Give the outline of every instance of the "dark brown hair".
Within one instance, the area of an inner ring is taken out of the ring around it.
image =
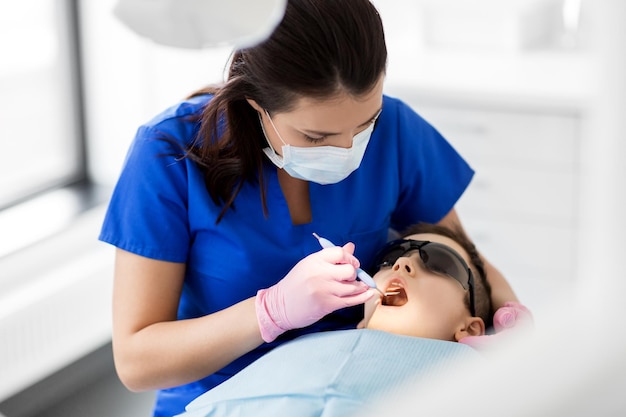
[[[450,238],[459,244],[469,255],[470,265],[474,279],[474,287],[476,316],[482,318],[487,328],[492,327],[492,319],[491,288],[488,282],[483,262],[474,244],[467,236],[460,227],[450,228],[440,225],[425,223],[419,223],[409,227],[400,234],[404,237],[415,234],[421,234],[428,233],[440,235]],[[469,292],[465,302],[469,310]]]
[[[245,99],[252,99],[270,113],[289,111],[300,97],[331,98],[342,92],[357,96],[369,93],[385,71],[387,55],[382,22],[376,8],[367,0],[289,0],[283,20],[269,38],[257,46],[236,51],[232,57],[227,81],[222,87],[206,88],[193,94],[215,94],[201,116],[199,136],[188,150],[187,156],[199,164],[204,173],[206,187],[214,203],[224,207],[216,222],[220,221],[229,207],[234,208],[234,200],[244,182],[259,182],[263,208],[267,215],[263,174],[263,148],[267,146],[261,130],[258,114]]]

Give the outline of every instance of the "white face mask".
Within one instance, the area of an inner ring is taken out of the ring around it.
[[[322,185],[338,183],[347,177],[360,166],[363,157],[375,125],[375,120],[364,130],[353,137],[352,147],[348,149],[332,146],[297,147],[289,145],[285,142],[276,128],[270,116],[265,112],[279,138],[283,143],[282,149],[282,157],[275,152],[267,136],[261,119],[261,126],[269,146],[263,149],[268,158],[279,168],[283,169],[292,177],[317,183]]]

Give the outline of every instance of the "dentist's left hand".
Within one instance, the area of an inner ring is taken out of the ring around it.
[[[468,336],[459,340],[459,342],[470,346],[478,350],[486,351],[492,349],[513,336],[516,332],[520,334],[532,328],[534,323],[533,316],[529,309],[525,306],[518,302],[507,302],[495,312],[493,319],[493,326],[496,333],[491,335],[475,336]]]
[[[374,295],[367,285],[356,280],[356,270],[359,266],[359,262],[353,255],[354,245],[348,244],[343,247],[335,247],[323,249],[308,256],[296,264],[284,278],[272,287],[258,291],[256,298],[256,313],[263,341],[270,342],[287,330],[305,327],[316,322],[326,315],[341,308],[362,304]]]

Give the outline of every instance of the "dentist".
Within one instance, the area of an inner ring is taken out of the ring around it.
[[[116,246],[113,316],[113,345],[116,368],[123,383],[131,390],[159,390],[153,416],[171,416],[182,412],[189,401],[222,382],[277,345],[307,332],[354,328],[363,316],[363,303],[376,294],[355,277],[361,259],[363,268],[388,238],[389,229],[401,230],[421,221],[449,226],[461,225],[454,206],[470,182],[474,171],[438,132],[401,100],[382,95],[387,55],[382,23],[377,11],[368,0],[288,0],[283,18],[267,40],[239,48],[233,54],[226,83],[208,87],[157,115],[138,129],[113,193],[99,239]],[[485,260],[495,308],[518,300],[505,278]],[[343,246],[320,250],[313,231]],[[206,26],[219,18],[205,14]]]

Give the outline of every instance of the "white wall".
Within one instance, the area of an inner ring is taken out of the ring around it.
[[[88,141],[92,150],[90,164],[96,181],[110,186],[116,179],[128,146],[138,126],[188,94],[208,84],[221,81],[231,50],[226,47],[200,51],[176,49],[157,45],[136,35],[118,21],[111,13],[116,0],[80,1],[83,37],[83,62],[85,73]]]
[[[623,212],[626,202],[626,139],[626,32],[623,26],[626,19],[626,3],[622,0],[598,0],[586,4],[593,23],[588,42],[593,51],[598,69],[598,87],[593,98],[592,113],[585,131],[586,146],[583,152],[588,155],[587,162],[583,167],[581,202],[582,223],[581,238],[579,242],[580,252],[579,266],[581,274],[591,278],[584,282],[583,291],[601,298],[610,295],[620,299],[626,288],[626,270],[622,264],[626,248],[624,237],[626,230],[626,217]]]
[[[591,50],[597,70],[597,86],[589,103],[591,110],[583,136],[585,158],[582,166],[580,203],[581,211],[578,269],[583,278],[574,286],[563,288],[563,297],[556,298],[550,312],[540,318],[542,326],[536,328],[534,333],[512,340],[509,349],[487,357],[485,364],[463,366],[421,386],[408,386],[394,397],[375,407],[366,415],[392,414],[399,417],[416,415],[527,416],[616,416],[626,414],[626,363],[624,359],[626,340],[621,324],[626,312],[624,297],[626,286],[624,265],[626,221],[623,210],[626,199],[626,168],[623,162],[626,151],[624,136],[626,128],[626,32],[623,25],[626,20],[626,3],[622,0],[594,0],[582,4],[590,23],[585,42]]]

